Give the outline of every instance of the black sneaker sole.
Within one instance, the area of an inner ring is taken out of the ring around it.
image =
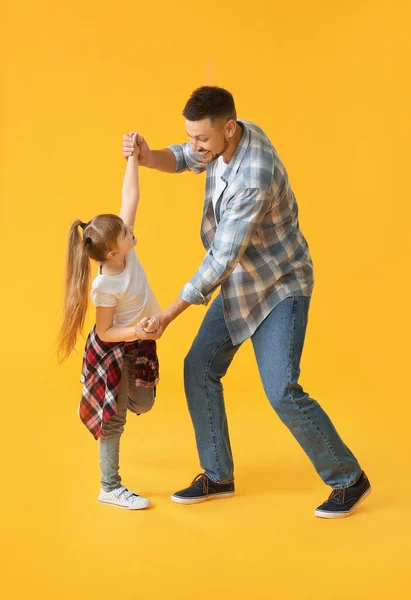
[[[349,511],[343,512],[322,511],[318,509],[314,510],[314,515],[321,518],[333,519],[340,518],[344,518],[349,516],[368,496],[372,490],[371,485],[364,493],[353,507]]]
[[[218,493],[209,494],[208,496],[205,496],[190,498],[181,497],[176,495],[175,494],[171,496],[171,500],[176,503],[188,505],[193,504],[200,503],[212,499],[219,499],[231,497],[235,495],[234,491],[230,492]]]

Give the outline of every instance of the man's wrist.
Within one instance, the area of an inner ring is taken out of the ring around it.
[[[148,168],[154,168],[153,161],[153,154],[151,150],[149,150],[147,156],[145,163],[144,167],[145,166]]]
[[[181,314],[185,310],[192,304],[189,303],[180,298],[178,298],[163,314],[164,324],[165,328],[167,326]]]
[[[163,320],[162,318],[164,328],[168,327],[169,324],[174,320],[175,316],[172,315],[169,309],[168,311],[164,312],[163,315]]]

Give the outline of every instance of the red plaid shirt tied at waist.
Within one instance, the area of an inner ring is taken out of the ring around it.
[[[95,326],[87,338],[80,381],[83,385],[82,398],[80,403],[79,414],[82,421],[97,440],[100,436],[103,424],[113,416],[117,410],[117,400],[123,364],[124,356],[127,351],[137,350],[135,369],[136,386],[149,387],[156,387],[159,381],[159,364],[156,349],[156,342],[152,340],[125,342],[103,342],[97,335]]]

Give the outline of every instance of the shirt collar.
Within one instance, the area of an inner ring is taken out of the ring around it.
[[[237,123],[240,123],[243,128],[243,133],[238,145],[227,167],[222,176],[223,179],[229,183],[231,183],[235,178],[240,167],[246,151],[249,145],[250,141],[250,131],[248,127],[241,121],[237,121]]]

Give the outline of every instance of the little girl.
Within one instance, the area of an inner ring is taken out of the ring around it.
[[[136,242],[133,231],[139,199],[139,184],[138,167],[139,145],[144,140],[131,133],[135,152],[128,159],[123,182],[120,216],[109,214],[98,215],[86,224],[77,219],[70,227],[66,269],[65,310],[59,338],[58,352],[60,361],[65,360],[75,347],[78,334],[82,330],[87,310],[90,281],[90,259],[99,263],[97,276],[92,284],[91,297],[96,309],[96,323],[87,339],[81,377],[83,389],[79,412],[82,421],[99,442],[101,476],[101,489],[97,500],[128,509],[141,509],[150,506],[150,501],[136,494],[121,484],[119,472],[119,447],[128,409],[138,415],[149,411],[153,407],[159,375],[155,341],[139,341],[134,326],[140,321],[146,331],[151,332],[157,330],[158,322],[154,315],[161,311],[150,287],[144,271],[134,250]]]

